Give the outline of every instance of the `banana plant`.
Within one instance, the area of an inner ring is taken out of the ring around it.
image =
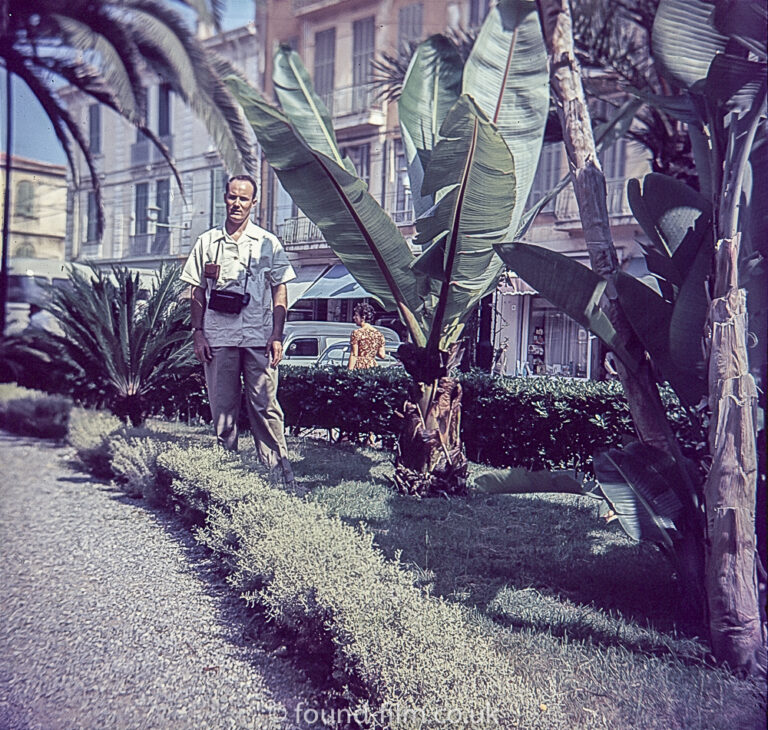
[[[765,301],[766,213],[756,194],[766,174],[766,11],[763,3],[695,0],[661,0],[653,27],[653,58],[675,93],[666,97],[642,97],[688,125],[700,191],[665,176],[653,174],[629,183],[628,195],[634,214],[646,233],[645,260],[656,281],[653,288],[621,272],[597,284],[592,272],[572,261],[566,266],[559,254],[514,242],[495,246],[510,268],[605,342],[631,371],[638,357],[650,357],[659,380],[667,380],[685,405],[709,407],[709,464],[682,482],[671,474],[692,473],[679,458],[639,443],[595,456],[594,467],[604,496],[612,504],[629,535],[656,542],[674,557],[693,592],[707,602],[712,652],[741,672],[766,675],[765,618],[756,578],[761,569],[755,541],[755,497],[758,480],[755,452],[757,392],[749,367],[748,339],[760,342],[753,352],[760,358],[766,350]],[[613,287],[642,349],[628,347],[603,327],[596,327],[602,302],[593,296],[600,286]],[[748,337],[745,289],[756,305]],[[557,266],[568,275],[552,276]]]
[[[493,243],[511,239],[520,222],[540,151],[548,108],[546,57],[534,2],[527,0],[503,0],[489,14],[464,69],[450,40],[435,35],[420,45],[409,66],[399,106],[401,128],[417,213],[416,255],[340,150],[328,111],[315,92],[299,56],[288,48],[277,49],[273,81],[281,109],[269,104],[241,78],[231,74],[226,81],[241,106],[278,178],[302,211],[320,228],[326,241],[357,281],[387,309],[397,309],[412,339],[399,354],[414,383],[405,414],[394,481],[402,491],[414,493],[457,492],[466,488],[466,461],[459,436],[461,388],[448,374],[460,356],[460,340],[465,322],[481,297],[495,288],[502,264],[493,252]]]

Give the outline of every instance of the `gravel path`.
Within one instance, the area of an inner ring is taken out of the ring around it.
[[[249,635],[241,603],[213,572],[202,550],[185,530],[166,517],[148,510],[109,486],[68,468],[69,450],[42,441],[19,438],[0,432],[0,651],[0,729],[144,729],[305,728],[303,707],[318,707],[309,682],[289,659],[267,650]]]

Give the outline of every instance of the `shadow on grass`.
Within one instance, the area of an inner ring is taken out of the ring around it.
[[[673,654],[684,660],[702,661],[705,653],[703,645],[694,639],[701,629],[685,611],[670,563],[651,544],[631,542],[618,525],[606,525],[598,516],[597,500],[569,495],[472,495],[465,499],[416,499],[395,494],[389,483],[391,455],[380,452],[305,442],[299,447],[303,455],[297,472],[313,491],[311,498],[351,524],[364,523],[374,533],[377,544],[388,557],[397,558],[411,569],[417,582],[434,594],[473,607],[500,624],[518,629],[530,629],[649,654]]]

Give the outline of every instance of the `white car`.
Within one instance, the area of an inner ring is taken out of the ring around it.
[[[318,359],[332,345],[338,344],[349,345],[351,332],[358,327],[353,323],[313,321],[298,321],[285,323],[283,346],[284,356],[283,363],[287,365],[310,366],[317,364]],[[400,343],[399,336],[395,331],[383,326],[376,327],[384,336],[387,349],[396,350]]]
[[[317,367],[336,366],[346,367],[348,363],[350,352],[350,344],[340,342],[328,346],[322,354],[317,359],[315,364]],[[385,359],[375,358],[378,366],[383,367],[402,366],[402,363],[394,355],[398,346],[391,347],[388,342],[385,347],[386,355]]]

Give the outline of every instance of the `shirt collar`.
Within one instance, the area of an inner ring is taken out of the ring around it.
[[[216,240],[222,240],[227,243],[240,244],[249,241],[255,241],[260,239],[262,235],[261,229],[250,220],[249,220],[243,232],[238,240],[236,241],[228,234],[224,224],[219,228]]]

